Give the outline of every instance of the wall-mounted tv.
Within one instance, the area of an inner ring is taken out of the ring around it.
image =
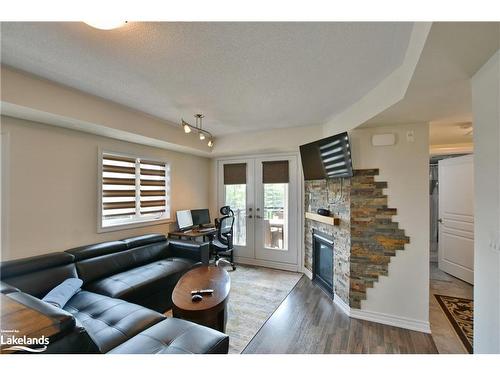
[[[312,180],[342,177],[353,177],[351,154],[348,132],[344,132],[333,136],[300,146],[300,151],[304,175],[305,180]]]

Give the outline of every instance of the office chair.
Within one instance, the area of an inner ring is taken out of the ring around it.
[[[215,220],[217,229],[216,238],[212,242],[212,250],[215,254],[215,265],[218,266],[220,262],[225,262],[231,265],[233,270],[235,270],[233,248],[233,235],[234,213],[229,206],[223,206],[220,210],[222,217]],[[226,258],[229,257],[229,260]]]

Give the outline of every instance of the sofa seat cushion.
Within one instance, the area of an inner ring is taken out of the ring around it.
[[[115,348],[108,353],[113,354],[218,354],[226,354],[228,351],[229,340],[228,336],[218,331],[187,321],[174,318],[169,318],[156,324]]]
[[[84,289],[115,298],[120,298],[132,302],[139,303],[151,295],[161,291],[165,293],[170,293],[180,277],[196,263],[192,260],[181,258],[168,258],[157,261],[116,274],[99,280],[86,285]]]
[[[112,298],[86,291],[80,291],[68,301],[64,308],[67,312],[71,313],[86,330],[99,349],[100,353],[105,353],[151,326],[165,319],[163,315],[144,307],[121,300]]]

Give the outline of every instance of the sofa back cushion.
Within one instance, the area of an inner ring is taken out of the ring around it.
[[[0,277],[2,281],[24,292],[32,295],[38,298],[42,298],[52,289],[67,279],[77,277],[73,255],[63,252],[56,252],[48,254],[26,258],[2,262],[0,265]]]
[[[168,253],[168,243],[164,235],[147,235],[127,239],[120,241],[111,242],[88,246],[66,251],[76,257],[76,267],[78,272],[79,278],[83,280],[84,285],[93,281],[101,279],[166,257]]]
[[[128,249],[130,249],[150,244],[153,244],[166,241],[166,236],[161,234],[148,234],[144,235],[128,238],[122,240],[127,246]]]
[[[114,253],[122,251],[127,249],[127,245],[122,241],[109,241],[100,243],[82,246],[75,248],[67,250],[65,252],[74,256],[75,261],[81,261],[86,259],[93,258],[100,256]]]

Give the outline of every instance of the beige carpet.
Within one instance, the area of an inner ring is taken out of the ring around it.
[[[226,333],[230,338],[229,354],[240,354],[262,326],[291,291],[302,276],[300,273],[276,270],[267,268],[243,265],[237,265],[237,269],[233,271],[227,266],[231,280],[231,287],[228,305],[228,314],[226,326]],[[164,313],[167,317],[172,317],[172,309]]]
[[[298,273],[275,270],[267,268],[241,265],[237,265],[236,271],[229,273],[231,277],[231,288],[228,306],[228,315],[226,328],[226,332],[230,337],[230,343],[229,354],[241,353],[265,322],[278,307],[300,279],[302,275]]]

